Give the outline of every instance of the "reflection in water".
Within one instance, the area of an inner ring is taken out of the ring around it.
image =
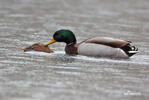
[[[42,0],[1,0],[0,3],[0,100],[43,100],[54,99],[63,100],[70,99],[83,100],[81,99],[90,100],[134,100],[132,99],[141,100],[147,100],[149,97],[149,84],[149,67],[148,69],[149,61],[149,49],[148,42],[149,32],[148,28],[149,24],[149,8],[147,0],[109,0]],[[55,53],[29,52],[24,53],[20,48],[39,42],[45,43],[50,39],[55,31],[62,28],[67,28],[73,31],[77,38],[78,42],[90,37],[97,36],[105,36],[119,38],[126,40],[132,40],[139,49],[140,53],[128,59],[122,59],[100,58],[83,56],[79,55],[75,56],[69,56],[64,53],[64,43],[57,43],[50,45],[50,48],[54,49]]]
[[[56,54],[55,56],[57,57],[53,60],[56,61],[58,61],[58,63],[64,62],[65,63],[71,63],[75,61],[75,59],[71,56],[70,56],[63,54]]]

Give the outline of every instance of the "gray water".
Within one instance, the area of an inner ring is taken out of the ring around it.
[[[149,100],[149,44],[148,46],[149,38],[149,0],[0,0],[0,100]],[[98,36],[105,36],[119,38],[126,40],[131,40],[138,47],[140,52],[129,59],[93,58],[95,57],[77,56],[71,56],[65,55],[64,48],[65,44],[61,43],[56,43],[49,46],[56,52],[51,54],[33,51],[24,53],[20,48],[25,47],[37,42],[46,43],[52,36],[55,31],[62,28],[69,29],[74,32],[79,42],[89,37]]]

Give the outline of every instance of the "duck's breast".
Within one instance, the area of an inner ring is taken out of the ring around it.
[[[78,54],[82,55],[91,56],[106,57],[115,57],[128,58],[127,54],[125,54],[125,52],[119,48],[115,48],[108,46],[100,44],[88,43],[83,43],[79,45],[78,48]]]

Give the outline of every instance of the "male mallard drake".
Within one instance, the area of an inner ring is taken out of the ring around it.
[[[133,46],[130,45],[131,42],[118,39],[116,39],[108,37],[96,37],[87,39],[77,44],[76,38],[72,31],[63,29],[61,30],[59,30],[54,33],[53,38],[49,41],[48,42],[45,46],[47,46],[55,42],[65,42],[66,44],[65,50],[66,54],[73,55],[78,55],[76,54],[89,56],[104,57],[113,57],[128,58],[137,53],[138,51],[138,49]]]

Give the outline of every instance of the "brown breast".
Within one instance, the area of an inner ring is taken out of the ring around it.
[[[76,43],[72,43],[74,44],[68,44],[70,45],[67,44],[65,48],[65,50],[66,54],[73,55],[77,55],[78,53],[77,46],[76,48]]]

